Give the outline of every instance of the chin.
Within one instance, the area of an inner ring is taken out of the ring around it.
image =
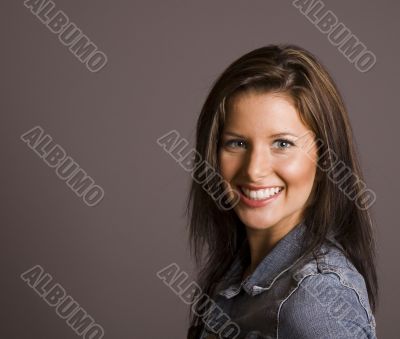
[[[258,218],[257,218],[253,216],[251,218],[242,216],[239,215],[239,217],[245,226],[254,229],[259,229],[259,230],[263,229],[267,229],[271,227],[277,223],[277,220],[268,218],[265,218],[265,216]]]

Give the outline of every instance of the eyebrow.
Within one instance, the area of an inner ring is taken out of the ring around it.
[[[289,135],[297,138],[298,136],[292,133],[288,132],[280,132],[282,133],[277,133],[270,136],[270,138],[273,138],[287,136]],[[226,131],[227,132],[223,132],[223,134],[229,135],[242,138],[246,138],[245,137],[239,134],[234,132]]]

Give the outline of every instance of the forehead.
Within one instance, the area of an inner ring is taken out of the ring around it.
[[[296,108],[292,99],[288,95],[281,93],[261,93],[249,91],[237,94],[229,100],[226,113],[225,128],[232,128],[251,131],[269,131],[278,133],[285,132],[304,132],[307,128],[302,122],[299,113]]]

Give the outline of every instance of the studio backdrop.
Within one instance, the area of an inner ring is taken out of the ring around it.
[[[190,282],[196,279],[195,263],[189,254],[188,221],[185,212],[191,175],[159,139],[173,130],[187,148],[194,147],[196,122],[205,99],[215,79],[234,60],[253,49],[271,44],[290,43],[305,48],[317,56],[332,75],[345,101],[365,177],[365,184],[377,197],[370,207],[376,226],[380,297],[376,319],[378,339],[398,339],[397,325],[400,277],[398,254],[400,233],[397,211],[400,166],[397,137],[400,121],[398,112],[399,46],[399,3],[392,0],[317,1],[269,0],[236,1],[86,0],[2,0],[0,4],[1,64],[1,208],[0,259],[2,272],[0,284],[1,306],[0,339],[109,338],[113,339],[154,338],[180,339],[186,337],[190,304],[182,294],[182,286],[170,285],[159,272],[171,266]],[[334,32],[340,29],[346,33],[346,40]]]

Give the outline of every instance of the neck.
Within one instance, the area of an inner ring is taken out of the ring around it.
[[[285,225],[280,224],[272,226],[265,229],[257,229],[246,227],[246,232],[249,246],[250,254],[250,264],[245,272],[245,275],[251,274],[265,257],[268,255],[280,240],[296,226],[300,222],[292,222]]]

